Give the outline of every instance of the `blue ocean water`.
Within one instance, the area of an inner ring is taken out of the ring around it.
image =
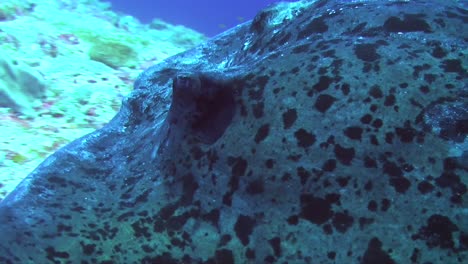
[[[213,36],[244,21],[252,19],[258,11],[266,7],[271,4],[280,1],[270,0],[222,0],[218,1],[214,0],[134,0],[130,1],[126,0],[110,0],[114,10],[128,14],[138,18],[141,22],[148,23],[155,18],[161,19],[169,23],[183,25],[196,30],[208,36]],[[293,0],[282,2],[294,2]]]

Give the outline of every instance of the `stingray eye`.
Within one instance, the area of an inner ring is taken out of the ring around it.
[[[196,138],[206,144],[212,144],[218,140],[224,133],[231,122],[235,111],[235,105],[233,87],[225,83],[216,81],[206,77],[191,76],[189,77],[176,77],[173,81],[173,98],[170,117],[175,120],[184,120],[185,124],[181,125],[178,129],[184,129],[187,134]]]

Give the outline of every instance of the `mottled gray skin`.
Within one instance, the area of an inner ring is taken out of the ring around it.
[[[397,263],[468,263],[467,168],[467,126],[468,122],[467,53],[468,12],[461,1],[362,1],[356,4],[330,0],[277,6],[261,12],[255,19],[223,34],[201,46],[153,67],[142,74],[116,117],[105,127],[68,145],[47,159],[0,205],[0,263]]]

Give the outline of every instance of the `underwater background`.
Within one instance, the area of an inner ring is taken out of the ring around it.
[[[272,0],[247,0],[227,1],[199,0],[195,1],[183,0],[174,0],[170,1],[160,0],[136,0],[132,1],[122,0],[114,0],[109,2],[111,2],[114,10],[119,11],[134,16],[144,23],[150,23],[154,18],[158,18],[172,24],[180,24],[198,31],[208,36],[212,36],[217,34],[242,22],[252,19],[258,11],[278,1]],[[290,0],[282,2],[295,2]]]

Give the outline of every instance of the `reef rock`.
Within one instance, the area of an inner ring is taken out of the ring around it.
[[[330,0],[281,4],[261,12],[253,20],[216,37],[205,44],[152,67],[141,75],[117,116],[104,128],[75,141],[52,155],[24,180],[20,186],[0,204],[0,262],[5,263],[433,263],[468,263],[467,170],[467,125],[468,121],[466,37],[468,13],[461,1],[334,1]]]
[[[25,64],[20,64],[16,61],[12,59],[5,54],[1,53],[0,56],[0,107],[8,107],[16,111],[26,114],[30,113],[34,111],[33,107],[37,102],[40,99],[45,96],[46,89],[46,85],[44,80],[36,70]]]

